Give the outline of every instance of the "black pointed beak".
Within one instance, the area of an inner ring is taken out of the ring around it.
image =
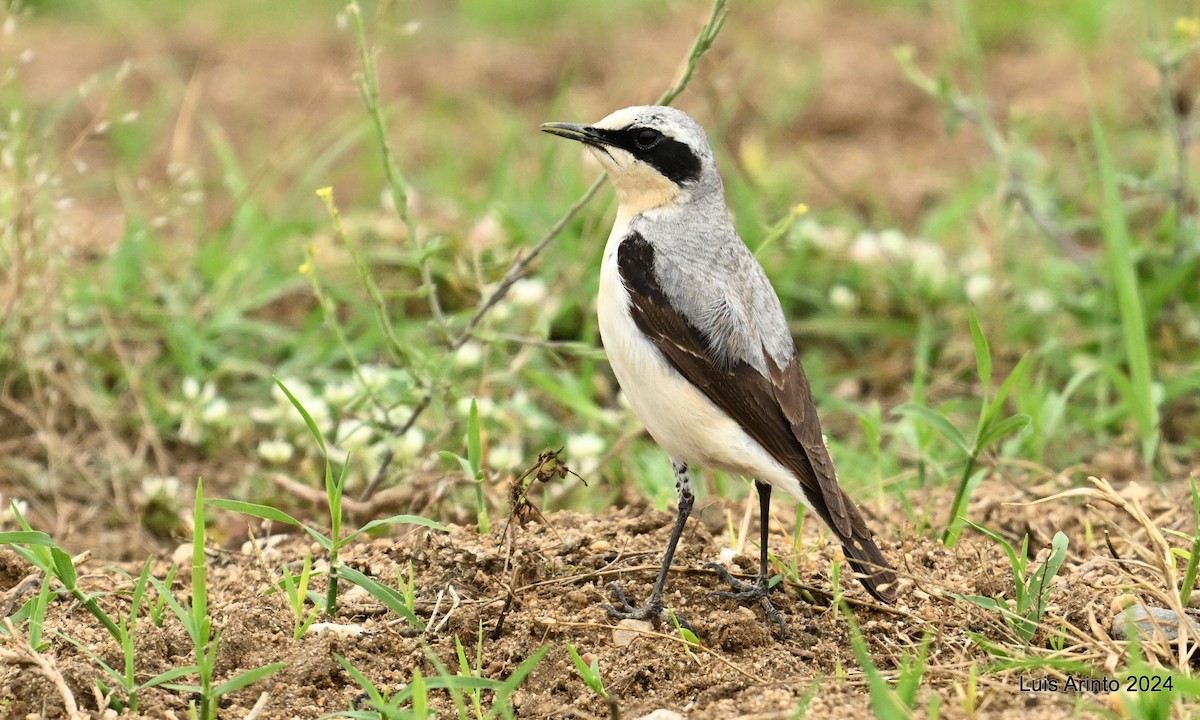
[[[598,147],[611,144],[597,129],[591,126],[582,124],[559,122],[549,122],[541,125],[540,129],[544,132]]]

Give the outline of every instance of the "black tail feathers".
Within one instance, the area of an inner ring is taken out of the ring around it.
[[[891,604],[895,601],[897,576],[892,567],[884,557],[867,530],[865,534],[856,530],[850,538],[843,540],[843,550],[859,580],[870,594],[882,603]]]

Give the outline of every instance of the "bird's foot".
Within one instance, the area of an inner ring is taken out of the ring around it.
[[[783,619],[778,611],[770,601],[768,595],[770,587],[766,574],[760,574],[754,583],[746,583],[734,577],[724,566],[711,562],[705,564],[705,568],[714,571],[728,584],[735,589],[731,591],[716,591],[711,594],[724,599],[743,601],[758,600],[768,617],[775,622],[779,629],[781,638],[786,636],[786,628]]]
[[[619,619],[652,620],[660,620],[670,625],[678,625],[692,632],[691,626],[683,619],[670,612],[665,608],[660,595],[652,595],[645,605],[641,607],[635,607],[616,583],[609,583],[608,588],[618,606],[606,604],[601,605],[610,616]]]

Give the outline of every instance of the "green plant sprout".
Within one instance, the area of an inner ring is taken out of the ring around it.
[[[483,453],[482,434],[478,408],[476,400],[472,399],[469,412],[467,434],[467,457],[465,458],[449,451],[441,451],[441,456],[445,459],[457,461],[465,474],[473,480],[475,489],[475,500],[478,528],[481,534],[490,533],[490,525],[485,495],[484,494],[485,474],[483,466]]]
[[[1030,642],[1037,632],[1048,602],[1052,581],[1065,560],[1068,544],[1068,537],[1059,530],[1052,539],[1050,553],[1044,562],[1031,572],[1028,567],[1028,555],[1029,535],[1025,536],[1019,552],[1002,536],[988,528],[970,523],[972,527],[991,538],[1003,548],[1009,560],[1013,579],[1015,610],[1010,609],[1007,603],[1001,598],[949,593],[953,597],[968,601],[986,609],[1000,613],[1008,627],[1025,643]]]
[[[951,507],[950,517],[942,536],[942,543],[952,548],[960,537],[969,500],[985,475],[986,468],[976,468],[981,454],[993,444],[1010,435],[1023,432],[1031,422],[1029,415],[1017,414],[999,419],[1006,398],[1013,387],[1028,371],[1030,355],[1023,356],[995,394],[991,397],[992,358],[986,337],[972,308],[969,317],[970,329],[974,347],[978,378],[982,388],[982,403],[971,442],[941,413],[924,405],[910,403],[896,408],[897,413],[918,419],[949,441],[960,452],[963,466]]]
[[[935,635],[928,630],[914,653],[905,653],[900,662],[895,688],[891,687],[875,665],[867,645],[848,605],[842,604],[842,611],[848,625],[854,654],[867,680],[872,711],[878,720],[912,720],[916,706],[917,696],[926,667],[929,649]],[[935,694],[930,701],[927,717],[936,720],[939,716],[939,698]]]
[[[207,571],[205,553],[205,524],[203,482],[198,479],[193,516],[193,533],[190,601],[179,602],[163,583],[151,576],[150,581],[178,617],[192,642],[195,661],[188,674],[197,674],[198,682],[194,685],[167,683],[163,685],[167,688],[196,695],[197,699],[189,702],[189,715],[194,720],[215,720],[220,698],[256,682],[283,668],[287,664],[278,662],[240,673],[222,683],[214,685],[214,679],[220,631],[214,632],[208,610]]]
[[[1187,562],[1183,580],[1180,587],[1180,603],[1182,607],[1188,607],[1196,584],[1198,572],[1200,568],[1200,491],[1197,486],[1197,477],[1193,474],[1189,479],[1191,492],[1193,516],[1193,536],[1187,556]]]
[[[173,668],[139,683],[136,677],[136,658],[134,633],[138,616],[145,603],[147,590],[151,580],[151,561],[147,559],[135,581],[130,598],[130,608],[127,616],[118,618],[117,623],[120,635],[117,639],[122,652],[123,664],[121,670],[114,669],[84,644],[64,633],[54,631],[56,635],[69,642],[89,657],[112,679],[123,694],[124,700],[119,702],[103,681],[96,681],[102,694],[109,698],[109,708],[118,711],[127,710],[133,713],[138,712],[138,695],[143,690],[160,686],[198,671],[198,667],[194,665]]]
[[[15,502],[10,508],[23,531],[0,532],[0,545],[7,545],[27,562],[44,574],[43,584],[48,583],[52,577],[63,586],[63,591],[79,602],[98,620],[115,640],[120,641],[121,631],[117,624],[96,602],[99,595],[88,593],[78,586],[78,574],[70,555],[56,544],[48,534],[33,530],[21,513]]]
[[[209,506],[250,515],[262,519],[298,526],[305,530],[328,555],[329,575],[324,609],[330,616],[337,616],[338,576],[348,570],[337,561],[342,548],[364,533],[378,527],[397,524],[413,524],[441,531],[448,531],[443,525],[419,516],[407,515],[397,515],[370,521],[358,529],[343,535],[342,501],[348,462],[343,464],[341,470],[336,477],[324,437],[311,416],[299,401],[277,377],[275,381],[301,415],[324,455],[324,478],[331,530],[328,535],[278,509],[264,505],[242,501],[223,499],[214,499],[206,501]]]
[[[307,610],[305,606],[309,599],[308,585],[312,575],[311,553],[306,552],[302,565],[298,574],[293,575],[286,563],[282,567],[282,577],[277,587],[281,588],[284,592],[293,616],[293,638],[298,639],[304,635],[322,611],[318,604]]]
[[[577,670],[580,677],[584,682],[586,686],[599,696],[607,701],[610,697],[604,685],[599,668],[599,657],[592,656],[590,663],[586,662],[573,644],[567,641],[566,646],[568,654]]]
[[[45,533],[33,530],[14,504],[12,513],[24,530],[0,533],[0,545],[6,545],[44,574],[38,593],[26,603],[14,619],[20,621],[23,617],[28,620],[30,646],[35,652],[46,648],[42,641],[46,607],[53,593],[51,579],[62,585],[62,592],[71,596],[100,621],[121,650],[123,662],[120,670],[113,668],[87,647],[74,638],[60,631],[51,631],[55,635],[72,644],[99,665],[121,691],[122,699],[113,698],[104,682],[97,682],[101,692],[109,697],[112,709],[138,711],[138,694],[145,689],[162,686],[180,677],[197,671],[197,666],[193,665],[166,671],[141,682],[136,679],[134,632],[138,616],[144,604],[147,582],[156,582],[150,573],[150,560],[146,561],[134,584],[128,616],[113,618],[100,607],[98,599],[102,595],[85,592],[78,584],[78,575],[72,558]]]

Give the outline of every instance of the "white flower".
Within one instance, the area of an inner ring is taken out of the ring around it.
[[[166,477],[154,476],[147,476],[142,479],[141,490],[147,498],[153,498],[157,497],[173,499],[177,497],[179,492],[179,481],[177,477],[171,476]]]
[[[605,442],[598,434],[588,432],[569,436],[565,445],[567,454],[570,459],[576,461],[594,460],[598,458],[605,449]]]
[[[940,289],[945,282],[947,274],[945,253],[941,247],[927,241],[915,241],[910,243],[907,252],[908,257],[912,265],[914,277],[919,280],[923,281],[929,289]]]
[[[823,226],[813,217],[804,217],[798,220],[791,237],[811,243],[815,247],[828,253],[834,253],[842,251],[849,241],[849,234],[844,228]]]
[[[1054,309],[1056,303],[1053,294],[1043,288],[1039,288],[1031,291],[1025,296],[1025,304],[1027,309],[1032,313],[1036,315],[1043,315],[1048,313]]]
[[[198,379],[189,376],[184,378],[182,385],[182,392],[185,399],[190,400],[196,400],[200,395],[202,387]]]
[[[363,389],[376,391],[382,389],[388,380],[388,369],[381,366],[368,364],[360,366],[358,375],[356,379],[365,386]]]
[[[895,229],[885,229],[879,233],[878,238],[879,243],[885,254],[892,257],[897,257],[903,255],[906,247],[910,242],[903,233]]]
[[[467,369],[479,366],[483,359],[484,351],[482,345],[476,342],[469,341],[463,344],[456,352],[454,358],[454,366],[458,369]]]
[[[858,234],[849,250],[849,257],[854,263],[867,266],[879,264],[885,260],[885,252],[876,234],[868,232]]]
[[[527,278],[516,281],[510,288],[508,295],[512,302],[521,307],[535,306],[544,302],[548,296],[548,289],[546,284],[543,280],[536,278]]]
[[[1200,339],[1200,318],[1192,316],[1184,319],[1180,324],[1180,331],[1183,335],[1192,339]]]
[[[291,406],[291,402],[280,385],[284,386],[295,397],[303,403],[307,398],[312,397],[313,393],[306,383],[296,378],[281,378],[278,382],[273,384],[271,389],[272,397],[280,404],[289,407]]]
[[[278,422],[281,415],[279,406],[273,406],[271,407],[254,407],[249,410],[249,417],[255,424],[273,425]]]
[[[19,499],[8,499],[0,495],[0,526],[7,524],[10,520],[15,520],[18,514],[22,517],[26,517],[28,510],[28,505],[27,501]]]
[[[294,456],[294,447],[286,440],[264,440],[259,443],[257,449],[258,456],[269,463],[279,465],[287,462]]]
[[[212,425],[220,423],[228,417],[229,413],[229,404],[227,400],[223,398],[217,397],[207,402],[201,411],[201,419],[205,424]]]
[[[358,389],[356,383],[349,381],[340,381],[331,383],[325,386],[323,393],[324,398],[334,407],[342,407],[348,404],[356,396]]]
[[[846,286],[841,284],[836,284],[830,289],[829,296],[829,300],[832,306],[836,309],[843,312],[852,312],[858,307],[859,299],[857,295],[853,290]]]
[[[335,442],[350,451],[359,451],[374,439],[373,427],[362,421],[356,420],[348,420],[339,425]]]
[[[401,458],[408,459],[414,458],[424,449],[426,442],[426,437],[424,432],[420,428],[414,427],[410,429],[393,444],[396,452]]]
[[[490,322],[494,325],[502,325],[511,320],[515,311],[514,303],[501,301],[494,305],[490,315]]]
[[[328,428],[332,415],[329,405],[323,398],[312,396],[303,398],[297,397],[301,405],[319,428],[323,431]],[[305,421],[299,412],[292,407],[290,402],[284,415],[285,421],[296,427],[306,427]]]
[[[497,471],[509,471],[518,467],[522,461],[522,451],[520,445],[510,444],[501,444],[490,448],[488,455],[488,461],[491,468]]]
[[[992,293],[994,286],[994,282],[991,276],[985,273],[974,273],[966,280],[964,291],[968,298],[974,303],[979,303]]]

